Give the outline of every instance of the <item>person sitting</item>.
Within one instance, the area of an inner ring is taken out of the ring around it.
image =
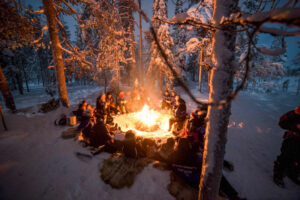
[[[83,136],[89,145],[96,148],[102,145],[110,145],[114,142],[113,137],[109,132],[106,127],[102,120],[100,120],[96,122],[97,123],[92,122],[82,130]]]
[[[191,114],[191,116],[189,122],[188,134],[189,136],[193,136],[194,138],[195,143],[197,143],[203,148],[204,141],[204,137],[206,125],[207,106],[205,105],[201,105],[203,106],[198,106]]]
[[[136,139],[136,133],[132,130],[130,130],[125,133],[125,138],[123,142],[123,146],[122,151],[126,157],[133,158],[137,158],[141,156],[141,146],[137,144]]]
[[[117,109],[115,103],[115,101],[112,95],[112,93],[108,92],[106,96],[106,100],[108,108],[107,106],[107,110],[110,115],[111,114],[117,114]]]
[[[170,96],[171,106],[174,107],[176,102],[176,101],[175,97],[176,99],[176,95],[175,91],[172,90],[170,94]]]
[[[174,117],[170,118],[169,123],[169,131],[171,131],[171,129],[174,123],[177,123],[178,129],[181,129],[183,125],[186,118],[186,105],[184,100],[179,97],[181,96],[176,96],[176,104],[174,108],[173,109]]]
[[[121,114],[125,114],[128,113],[127,104],[127,98],[130,98],[126,96],[126,97],[125,99],[125,95],[123,91],[122,90],[119,94],[117,101],[117,104],[118,110]]]
[[[85,111],[87,107],[87,103],[84,99],[84,101],[82,101],[79,105],[77,110],[75,111],[73,111],[73,113],[76,117],[77,121],[80,122],[83,120],[84,120],[84,116],[83,116]]]
[[[167,162],[173,164],[185,165],[186,166],[199,167],[198,158],[197,152],[193,149],[189,139],[187,138],[179,138],[178,143],[174,150],[168,157]]]
[[[106,101],[106,97],[105,93],[101,93],[101,95],[97,98],[96,103],[96,108],[97,118],[98,120],[102,120],[104,123],[105,125],[106,123],[108,111],[108,105]]]
[[[299,185],[300,183],[299,177],[300,173],[300,107],[296,107],[295,109],[286,113],[280,118],[279,125],[283,129],[287,130],[284,135],[282,144],[281,148],[281,152],[274,163],[273,174],[273,179],[276,184],[281,187],[285,187],[284,186],[283,178],[285,173],[293,182]]]
[[[174,151],[175,144],[175,140],[172,138],[168,138],[166,143],[162,145],[160,151],[158,152],[159,156],[163,159],[161,160],[167,160],[169,157]]]
[[[93,124],[95,121],[95,111],[93,107],[89,104],[87,104],[86,109],[82,116],[82,119],[78,127],[77,126],[77,130],[80,132],[81,131],[90,124]]]
[[[164,92],[163,99],[161,105],[161,109],[167,109],[167,110],[172,108],[172,106],[169,92],[167,90]]]

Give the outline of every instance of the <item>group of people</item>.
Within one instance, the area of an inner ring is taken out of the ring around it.
[[[125,92],[121,91],[115,102],[111,93],[101,94],[97,99],[95,109],[84,101],[80,104],[76,114],[80,123],[78,127],[86,141],[90,146],[97,147],[101,146],[101,152],[106,151],[112,153],[117,151],[122,153],[127,157],[131,158],[148,157],[165,163],[175,171],[185,171],[184,167],[181,170],[180,166],[187,166],[193,168],[193,176],[182,176],[189,184],[197,187],[200,178],[202,163],[202,155],[204,143],[204,137],[206,121],[207,105],[204,104],[199,106],[188,116],[185,102],[181,97],[174,92],[165,92],[160,105],[160,109],[166,109],[173,113],[173,117],[169,120],[169,130],[172,130],[175,124],[180,131],[173,137],[167,139],[166,143],[160,145],[156,144],[154,140],[137,137],[134,131],[130,130],[125,133],[125,139],[122,141],[114,140],[114,135],[109,130],[107,124],[109,124],[110,116],[119,113],[124,114],[129,112],[133,112],[140,109],[146,102],[149,106],[151,102],[147,103],[147,98],[142,99],[138,93],[134,92]],[[237,193],[223,175],[221,185],[221,189],[229,196],[237,197]]]
[[[115,101],[112,93],[101,93],[99,97],[96,100],[96,108],[84,101],[80,102],[78,109],[74,113],[76,116],[79,123],[78,130],[83,133],[84,138],[89,138],[89,143],[96,147],[99,143],[99,139],[96,139],[97,135],[105,133],[107,136],[103,138],[110,138],[109,132],[107,129],[107,124],[113,125],[113,116],[119,114],[124,114],[141,110],[143,105],[147,104],[154,107],[153,103],[147,95],[145,95],[145,91],[143,87],[130,91],[120,91]],[[169,132],[176,126],[176,130],[182,130],[180,134],[177,134],[176,138],[191,136],[194,140],[197,143],[201,142],[204,134],[205,126],[205,120],[207,109],[206,105],[199,106],[188,117],[185,101],[173,91],[165,91],[160,105],[160,109],[168,110],[173,113],[173,117],[169,121]],[[100,138],[104,137],[97,137]]]

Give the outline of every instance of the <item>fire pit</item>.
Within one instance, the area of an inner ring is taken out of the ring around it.
[[[159,139],[164,140],[168,138],[173,136],[171,132],[172,131],[168,131],[169,125],[169,120],[172,116],[170,114],[164,111],[159,112],[159,111],[154,110],[150,109],[148,105],[145,105],[142,110],[138,112],[120,115],[114,117],[114,122],[118,124],[118,125],[121,129],[121,131],[125,132],[129,130],[133,130],[136,132],[137,136],[140,136],[146,138],[151,138],[156,140]]]

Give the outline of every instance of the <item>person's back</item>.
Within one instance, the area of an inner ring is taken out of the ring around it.
[[[180,138],[178,142],[178,144],[175,150],[170,156],[169,162],[174,163],[172,164],[177,164],[189,166],[197,166],[197,153],[193,151],[192,146],[188,138]]]
[[[126,132],[124,141],[123,142],[123,146],[122,150],[125,156],[128,157],[133,158],[137,158],[139,154],[138,153],[138,148],[136,143],[135,132],[131,130],[130,130]]]
[[[90,135],[90,140],[91,146],[97,147],[101,145],[103,145],[110,142],[112,139],[112,138],[109,133],[109,132],[106,127],[104,123],[100,120],[93,126]]]
[[[281,187],[284,187],[283,177],[286,172],[289,178],[297,184],[300,184],[299,176],[300,174],[300,107],[298,107],[294,110],[290,111],[286,113],[280,118],[279,122],[279,126],[284,129],[287,130],[284,135],[284,139],[281,148],[281,154],[279,155],[274,163],[273,175],[273,179],[276,184]]]
[[[180,99],[179,102],[179,104],[175,111],[175,117],[181,120],[184,120],[186,117],[186,105],[184,100],[182,99]]]

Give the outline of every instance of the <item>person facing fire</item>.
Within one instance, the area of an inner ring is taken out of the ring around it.
[[[108,92],[106,98],[107,105],[107,109],[109,114],[115,114],[117,113],[117,109],[115,103],[115,101],[113,97],[111,92]]]
[[[171,131],[171,129],[174,123],[178,123],[176,124],[181,128],[186,118],[186,105],[184,100],[177,95],[175,98],[176,102],[174,107],[173,110],[173,115],[174,115],[169,121],[169,131]]]
[[[105,93],[101,93],[101,95],[97,98],[96,105],[97,118],[103,121],[105,125],[106,121],[108,112],[107,113],[108,105],[106,101],[106,97]]]
[[[73,111],[73,113],[76,117],[77,121],[80,122],[83,120],[84,120],[84,113],[87,108],[87,103],[84,99],[84,101],[82,101],[79,105],[77,110],[75,111]]]
[[[170,96],[171,106],[174,107],[176,102],[176,98],[175,100],[176,95],[175,91],[172,90],[170,93]]]
[[[95,118],[95,111],[93,107],[89,104],[87,104],[86,108],[82,115],[82,119],[78,127],[77,128],[78,131],[81,131],[82,130],[89,125],[94,123],[96,121]]]
[[[121,91],[119,94],[117,101],[117,106],[118,110],[121,114],[125,114],[128,113],[127,104],[127,102],[124,91]]]
[[[281,152],[274,163],[273,174],[273,179],[276,184],[281,187],[285,187],[284,186],[283,178],[285,174],[294,182],[300,186],[300,179],[299,181],[300,175],[300,107],[296,107],[295,109],[286,113],[280,118],[279,125],[283,129],[287,130],[283,136],[284,140],[283,140],[281,148]]]
[[[163,99],[161,104],[161,108],[164,109],[171,109],[172,107],[170,96],[169,92],[167,90],[164,92]]]
[[[207,105],[203,104],[204,105],[197,106],[197,108],[192,112],[191,112],[189,120],[187,126],[176,138],[191,137],[193,142],[192,142],[195,146],[197,150],[200,146],[202,150],[203,149],[204,139],[206,123],[207,107]]]

